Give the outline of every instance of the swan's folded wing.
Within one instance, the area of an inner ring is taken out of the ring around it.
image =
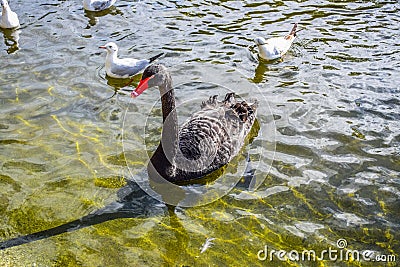
[[[226,95],[225,99],[221,102],[217,101],[215,96],[211,97],[208,101],[203,102],[201,110],[193,115],[181,128],[179,134],[179,148],[177,156],[177,164],[184,162],[190,168],[195,168],[197,172],[201,171],[208,172],[215,170],[225,165],[236,155],[243,145],[244,141],[252,126],[255,120],[256,104],[248,105],[245,101],[237,102],[232,93]]]
[[[217,169],[223,166],[229,161],[231,151],[230,147],[225,147],[224,144],[229,144],[226,140],[229,136],[224,125],[223,124],[220,119],[221,115],[217,109],[210,109],[206,110],[202,110],[194,114],[182,127],[179,132],[179,149],[177,155],[177,165],[181,164],[180,168],[194,172],[204,172],[206,173]]]

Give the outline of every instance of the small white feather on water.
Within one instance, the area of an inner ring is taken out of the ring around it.
[[[215,238],[207,238],[205,242],[202,246],[200,250],[200,253],[203,253],[204,252],[213,245],[215,244],[211,241],[215,240]]]

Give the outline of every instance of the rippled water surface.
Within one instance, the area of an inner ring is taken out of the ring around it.
[[[400,61],[399,2],[394,1],[118,1],[114,9],[97,14],[83,12],[80,1],[28,1],[14,0],[9,4],[19,15],[22,27],[16,31],[1,30],[0,61],[0,242],[51,228],[83,217],[105,207],[110,215],[100,222],[89,221],[89,227],[77,227],[61,234],[0,251],[0,266],[378,266],[372,263],[344,259],[333,261],[326,256],[322,261],[260,260],[256,256],[261,249],[292,251],[315,250],[318,254],[327,249],[372,251],[377,255],[393,256],[400,262],[400,87]],[[260,132],[234,164],[233,178],[239,181],[225,196],[207,205],[185,208],[170,208],[140,191],[133,176],[146,181],[145,164],[159,142],[161,128],[161,112],[157,90],[148,90],[139,98],[132,100],[119,89],[127,82],[105,78],[103,50],[97,48],[109,41],[118,42],[121,56],[150,57],[161,51],[166,55],[159,61],[170,68],[177,88],[180,121],[191,114],[202,100],[213,94],[223,95],[231,89],[244,98],[262,99],[264,111],[258,114]],[[253,40],[256,36],[272,37],[286,34],[296,21],[302,30],[288,54],[281,61],[259,62]],[[248,176],[256,173],[262,177],[259,188],[249,192]],[[119,200],[127,212],[121,215],[113,213],[118,207],[109,204]],[[248,174],[236,170],[249,160]],[[346,249],[337,248],[339,238],[347,241]],[[203,81],[205,86],[190,86],[192,81]]]

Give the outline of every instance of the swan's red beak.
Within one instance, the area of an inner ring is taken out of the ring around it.
[[[106,49],[106,46],[99,46],[99,48]]]
[[[148,90],[148,83],[150,79],[154,77],[155,76],[151,76],[141,80],[140,81],[138,85],[134,91],[132,91],[131,96],[132,97],[136,97],[143,93],[147,88]]]

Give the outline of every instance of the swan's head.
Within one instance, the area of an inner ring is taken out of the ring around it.
[[[265,45],[266,44],[266,40],[262,37],[258,37],[256,38],[255,38],[254,42],[255,40],[255,42],[258,46],[261,45]]]
[[[144,71],[141,80],[136,88],[131,94],[132,97],[136,97],[143,93],[146,89],[158,86],[160,90],[161,94],[163,94],[169,90],[168,86],[172,83],[170,75],[166,67],[160,64],[154,64],[147,67]]]
[[[113,42],[109,42],[103,46],[99,46],[99,48],[106,49],[108,54],[109,53],[112,54],[118,52],[118,46]]]

